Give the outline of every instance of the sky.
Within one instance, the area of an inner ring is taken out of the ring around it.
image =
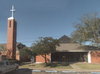
[[[100,14],[100,0],[0,0],[0,43],[6,43],[7,41],[7,20],[10,16],[11,18],[11,14],[10,10],[12,5],[14,5],[16,10],[14,16],[17,22],[17,42],[23,42],[21,43],[28,45],[26,46],[30,46],[40,37],[48,37],[59,38],[64,35],[71,36],[72,32],[75,30],[74,26],[80,22],[81,17],[87,14],[96,13]]]

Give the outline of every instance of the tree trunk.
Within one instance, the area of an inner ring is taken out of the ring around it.
[[[46,54],[44,55],[45,57],[44,56],[45,59],[45,63],[47,63],[46,56]]]

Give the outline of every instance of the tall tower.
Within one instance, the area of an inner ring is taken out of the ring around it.
[[[7,57],[10,59],[16,59],[16,30],[17,26],[16,21],[14,17],[14,14],[15,10],[13,5],[12,8],[10,11],[12,12],[12,16],[8,18],[8,27],[7,34],[8,32],[7,39]]]

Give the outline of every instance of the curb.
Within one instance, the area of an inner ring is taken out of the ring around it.
[[[43,72],[56,73],[70,73],[75,74],[73,73],[78,74],[80,73],[81,74],[100,74],[100,72],[86,72],[82,71],[84,72],[71,71],[62,71],[50,70],[32,70],[32,72]]]

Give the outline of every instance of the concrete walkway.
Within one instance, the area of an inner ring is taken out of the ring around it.
[[[81,69],[76,65],[74,64],[70,64],[70,66],[74,69],[79,69],[77,70]]]

